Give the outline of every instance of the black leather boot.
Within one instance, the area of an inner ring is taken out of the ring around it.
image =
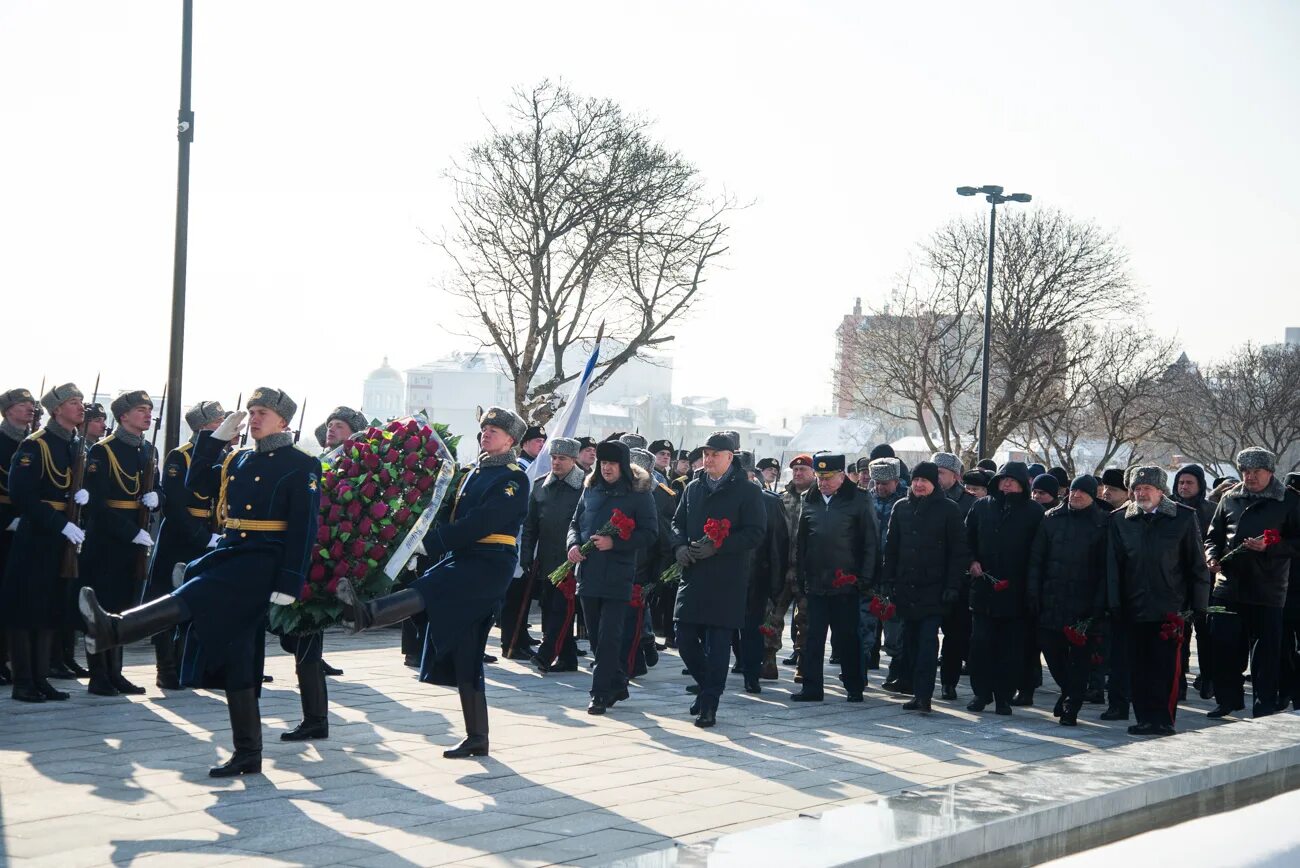
[[[12,691],[12,698],[17,701],[33,703],[45,702],[45,695],[35,688],[33,673],[32,652],[33,632],[25,630],[11,630],[8,635],[10,667],[13,682]]]
[[[108,677],[113,686],[123,695],[142,695],[146,693],[145,688],[135,685],[123,676],[123,648],[119,646],[105,653],[105,658],[108,663]]]
[[[466,730],[466,738],[456,747],[443,752],[444,758],[466,758],[476,756],[485,756],[489,755],[488,718],[486,696],[483,687],[467,686],[462,685],[459,689],[461,704]]]
[[[179,623],[190,619],[188,608],[179,597],[167,595],[118,615],[109,613],[102,609],[92,588],[84,587],[80,592],[78,604],[80,612],[86,623],[86,648],[88,653],[96,653],[147,638]]]
[[[73,630],[60,631],[59,637],[61,642],[61,660],[64,667],[73,673],[74,677],[79,679],[89,677],[89,671],[80,665],[76,659],[77,631]]]
[[[399,622],[426,609],[422,596],[413,589],[403,589],[367,602],[362,603],[348,579],[344,578],[339,581],[336,594],[344,606],[344,622],[354,633]]]
[[[153,638],[156,666],[156,687],[167,690],[175,690],[180,689],[178,666],[176,655],[176,645],[171,631],[164,631]]]
[[[261,773],[262,739],[260,715],[255,688],[226,691],[235,754],[224,764],[210,769],[208,776],[218,778]]]
[[[329,737],[327,688],[325,678],[326,674],[323,661],[318,660],[301,664],[297,669],[297,677],[303,711],[303,720],[295,729],[280,734],[280,740],[290,742],[325,739]]]
[[[35,639],[32,646],[32,684],[44,697],[48,701],[62,701],[69,699],[69,694],[53,687],[46,678],[52,654],[55,637],[54,630],[41,630],[34,633]]]
[[[100,653],[88,653],[87,658],[90,671],[90,677],[87,689],[90,694],[100,696],[113,697],[121,694],[113,685],[108,676],[108,669],[107,658],[113,652],[107,651]]]

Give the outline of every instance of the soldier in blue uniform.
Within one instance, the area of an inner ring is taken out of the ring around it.
[[[36,399],[27,389],[15,388],[0,394],[0,578],[4,568],[19,520],[17,510],[9,493],[8,484],[9,468],[20,443],[26,438],[34,421],[36,409]],[[0,686],[12,685],[12,678],[7,664],[8,656],[8,641],[3,624],[0,624]]]
[[[148,531],[142,528],[140,509],[156,510],[162,501],[152,487],[157,479],[154,447],[142,436],[152,424],[153,403],[145,390],[122,392],[109,407],[117,423],[115,431],[88,449],[84,488],[91,494],[84,514],[87,539],[80,556],[80,578],[83,585],[93,588],[101,603],[115,612],[127,608],[138,598],[137,565],[142,548],[146,553],[154,543]],[[122,674],[122,648],[87,654],[90,673],[88,693],[101,696],[136,695],[145,693],[145,689],[129,682]]]
[[[338,595],[347,608],[344,614],[356,631],[395,623],[424,610],[428,618],[420,681],[458,687],[467,736],[458,747],[443,752],[447,759],[487,755],[489,750],[487,708],[484,683],[483,656],[490,630],[512,578],[517,559],[516,543],[529,502],[529,479],[516,461],[515,448],[526,430],[525,422],[511,411],[494,406],[481,417],[480,458],[459,485],[444,522],[433,527],[422,543],[436,563],[408,588],[362,603],[346,578],[339,583]]]
[[[301,593],[318,525],[320,462],[295,448],[287,426],[296,413],[296,404],[282,391],[264,387],[254,391],[246,405],[249,411],[232,413],[213,432],[200,432],[185,485],[192,491],[216,499],[224,533],[216,548],[188,565],[185,583],[173,593],[117,616],[102,610],[92,588],[82,589],[80,607],[87,624],[87,650],[100,651],[153,635],[186,619],[192,622],[188,640],[199,643],[198,665],[207,677],[220,676],[227,696],[235,751],[228,762],[209,771],[214,778],[261,772],[262,737],[257,692],[262,678],[257,644],[270,602],[290,605]],[[256,446],[220,456],[229,442],[237,435],[246,416]]]
[[[9,468],[8,489],[19,521],[11,544],[0,601],[0,611],[9,630],[11,668],[13,672],[13,699],[28,702],[68,699],[68,694],[52,688],[47,679],[56,631],[72,627],[71,580],[64,576],[62,561],[68,546],[82,544],[86,533],[66,516],[69,503],[84,505],[90,497],[87,491],[73,488],[73,465],[84,453],[78,429],[84,418],[83,393],[72,383],[52,388],[40,401],[50,415],[45,427],[24,439],[15,452]]]
[[[145,603],[170,594],[174,589],[173,574],[177,565],[187,564],[218,545],[222,535],[217,530],[214,498],[189,490],[185,483],[194,455],[193,451],[201,432],[214,430],[229,415],[217,401],[199,401],[185,413],[186,423],[193,433],[190,440],[169,452],[164,461],[159,485],[162,495],[162,521],[148,579],[141,601]],[[181,687],[178,671],[178,647],[176,631],[167,630],[153,636],[156,664],[156,683],[159,688],[175,690]]]

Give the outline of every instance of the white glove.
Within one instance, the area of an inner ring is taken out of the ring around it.
[[[87,504],[90,498],[88,490],[80,489],[74,493],[73,499],[76,504],[83,506]]]
[[[78,545],[84,541],[85,537],[85,532],[79,527],[71,522],[67,522],[60,532],[71,542]]]
[[[270,596],[270,602],[274,604],[285,606],[293,604],[296,600],[294,597],[280,592],[273,592]]]
[[[15,517],[6,529],[8,531],[14,532],[17,528],[19,523],[19,519]]]
[[[150,491],[144,494],[141,498],[141,502],[148,510],[156,510],[159,504],[159,498],[156,492]]]
[[[426,557],[428,553],[424,547],[421,539],[416,545],[414,549],[414,553],[418,555],[426,555]]]
[[[142,529],[137,531],[137,533],[131,541],[134,544],[140,545],[149,548],[153,546],[153,539],[147,531]]]
[[[236,410],[227,416],[213,433],[212,438],[223,441],[230,441],[239,433],[243,422],[247,416],[247,412],[243,410]]]
[[[210,538],[207,548],[216,548],[224,536],[221,534],[213,533]]]

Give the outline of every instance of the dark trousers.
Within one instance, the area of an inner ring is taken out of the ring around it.
[[[421,612],[406,619],[402,624],[401,652],[404,656],[418,659],[423,655],[424,637],[428,622],[427,613]]]
[[[650,615],[654,631],[668,642],[675,645],[674,621],[673,617],[678,586],[674,583],[666,585],[658,585],[653,592],[650,605]]]
[[[1129,638],[1131,693],[1134,716],[1139,724],[1173,725],[1178,699],[1178,685],[1181,681],[1181,644],[1186,638],[1160,638],[1161,622],[1141,622],[1128,625],[1127,633]]]
[[[765,614],[748,611],[745,617],[744,627],[739,631],[740,649],[739,659],[745,679],[753,680],[759,678],[765,649],[764,636],[758,631],[764,622]]]
[[[733,629],[678,620],[675,625],[679,652],[686,667],[699,687],[700,707],[716,710],[726,682]]]
[[[1278,711],[1284,711],[1288,704],[1300,701],[1300,619],[1289,618],[1284,616],[1282,628],[1282,637],[1279,660],[1279,686]]]
[[[542,617],[542,640],[535,655],[544,663],[571,670],[577,665],[576,643],[573,626],[577,608],[576,600],[568,600],[560,590],[547,582],[542,591],[541,601]]]
[[[902,623],[903,658],[911,663],[911,671],[907,674],[915,699],[928,702],[933,696],[939,649],[938,633],[942,622],[940,614],[906,619]]]
[[[649,670],[645,659],[644,646],[646,623],[650,615],[647,605],[638,606],[624,605],[624,625],[621,650],[624,674],[630,679],[646,674]],[[653,632],[649,639],[653,642]]]
[[[1199,670],[1202,677],[1212,679],[1212,639],[1209,632],[1209,615],[1203,614],[1194,618],[1194,627]],[[1181,669],[1185,681],[1190,668],[1191,641],[1189,636],[1183,643],[1182,650]]]
[[[862,693],[864,685],[864,674],[861,670],[862,659],[859,650],[859,596],[853,593],[833,595],[807,594],[808,614],[807,634],[801,657],[802,689],[805,694],[820,695],[824,692],[823,659],[828,630],[831,637],[832,653],[840,661],[844,686],[850,695]]]
[[[1066,710],[1077,713],[1082,706],[1088,683],[1090,661],[1094,646],[1091,642],[1083,646],[1077,646],[1068,642],[1062,629],[1039,628],[1038,633],[1038,644],[1047,662],[1049,671],[1060,689]]]
[[[1213,656],[1215,697],[1219,704],[1231,708],[1244,707],[1244,683],[1242,674],[1248,653],[1254,699],[1252,714],[1257,717],[1275,713],[1278,709],[1279,664],[1282,640],[1282,608],[1228,602],[1229,613],[1211,615],[1211,628],[1214,644]]]
[[[1042,685],[1042,665],[1040,649],[1038,643],[1039,633],[1037,623],[1037,616],[1024,618],[1022,634],[1023,643],[1022,652],[1022,664],[1017,682],[1017,689],[1026,693],[1031,693],[1038,687]]]
[[[1131,650],[1129,638],[1129,625],[1119,619],[1108,619],[1105,625],[1104,657],[1108,668],[1106,683],[1108,710],[1122,710],[1126,715],[1129,711],[1131,692],[1130,685],[1131,675],[1130,670]]]
[[[1018,618],[997,618],[973,613],[969,668],[971,685],[977,699],[986,702],[992,700],[999,704],[1010,703],[1024,667],[1024,622]]]
[[[953,611],[942,618],[942,629],[943,637],[940,664],[940,681],[943,686],[955,689],[960,679],[962,668],[969,659],[971,632],[971,614],[968,607],[958,604]]]
[[[280,647],[286,652],[294,655],[296,671],[301,671],[303,667],[321,662],[323,650],[323,633],[318,632],[310,634],[293,636],[280,636]]]
[[[529,647],[524,641],[528,634],[528,615],[531,608],[532,596],[531,592],[526,594],[530,584],[527,574],[514,578],[507,590],[499,618],[500,625],[501,649],[504,654],[509,652],[513,639],[516,651],[529,651]],[[515,639],[516,623],[520,628],[519,637]],[[536,581],[531,582],[535,590]]]
[[[628,607],[627,602],[584,595],[580,597],[591,648],[595,659],[590,695],[607,702],[616,698],[626,686],[627,680],[622,657],[625,617]]]

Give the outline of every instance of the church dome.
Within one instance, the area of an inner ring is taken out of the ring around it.
[[[382,365],[368,374],[366,378],[367,381],[390,380],[400,383],[402,379],[401,373],[389,365],[388,357],[384,357]]]

